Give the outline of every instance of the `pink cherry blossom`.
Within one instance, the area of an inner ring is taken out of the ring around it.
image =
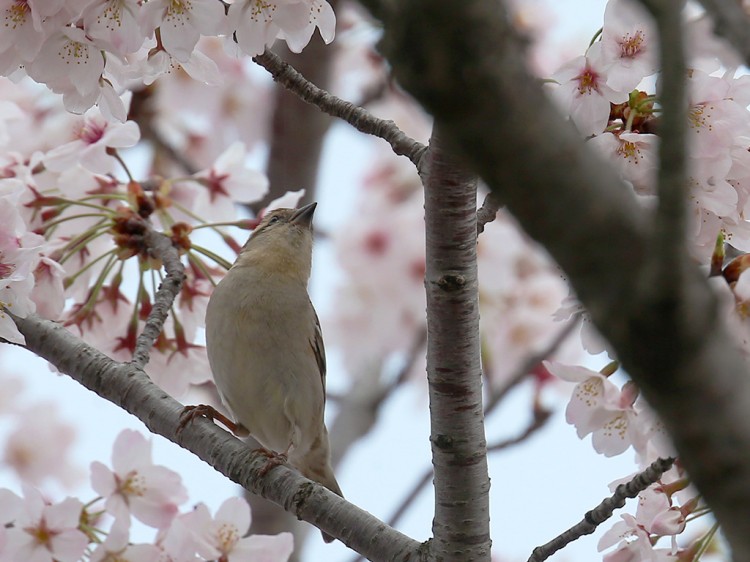
[[[569,116],[583,136],[587,136],[601,133],[607,125],[610,113],[610,103],[621,103],[627,100],[628,92],[615,91],[608,83],[608,70],[601,57],[601,43],[596,43],[590,47],[585,56],[578,57],[562,67],[552,78],[560,85],[552,90],[553,97],[559,104],[564,114]]]
[[[243,143],[235,142],[224,151],[210,168],[194,174],[190,183],[197,189],[197,195],[193,204],[194,211],[210,222],[232,220],[236,217],[235,203],[248,203],[258,201],[268,192],[268,178],[262,173],[247,166],[246,161],[246,151]]]
[[[205,504],[200,504],[191,512],[179,516],[170,529],[162,543],[167,553],[178,559],[184,559],[189,552],[197,552],[203,559],[216,559],[228,562],[286,562],[293,551],[293,536],[289,533],[282,533],[273,536],[259,535],[245,536],[250,526],[251,518],[249,506],[243,498],[233,497],[224,501],[213,518]]]
[[[149,34],[157,26],[160,30],[161,43],[167,52],[181,62],[186,62],[190,57],[201,35],[221,35],[226,33],[226,19],[224,8],[221,3],[214,0],[151,0],[141,8],[142,12],[141,16],[144,33]]]
[[[75,483],[81,475],[80,468],[74,465],[71,458],[72,448],[76,435],[76,429],[60,417],[56,403],[38,403],[20,413],[20,421],[9,433],[3,452],[3,461],[9,467],[26,483],[38,485],[48,479],[54,479],[67,486]],[[38,413],[44,412],[43,417]]]
[[[98,0],[84,12],[84,29],[89,37],[99,40],[113,52],[122,55],[136,52],[144,42],[146,38],[140,27],[140,4],[138,0]]]
[[[8,530],[6,545],[2,552],[3,560],[43,562],[78,562],[83,554],[88,544],[88,539],[85,534],[78,530],[79,521],[83,507],[82,503],[77,499],[70,497],[57,504],[51,504],[45,501],[39,492],[34,488],[24,487],[24,495],[21,508],[12,528]]]
[[[335,16],[330,5],[324,0],[239,0],[231,5],[228,14],[229,21],[234,23],[236,36],[239,48],[245,53],[252,56],[260,54],[278,37],[285,40],[293,52],[300,52],[308,43],[316,27],[320,30],[321,36],[326,44],[332,42],[335,32]]]
[[[34,284],[33,271],[37,265],[45,242],[42,237],[26,231],[26,225],[19,211],[19,201],[24,189],[22,184],[7,180],[0,182],[0,336],[17,343],[24,343],[25,340],[16,327],[14,321],[4,312],[5,308],[21,318],[35,311],[35,305],[30,297]]]
[[[617,92],[629,92],[637,86],[643,78],[651,75],[657,70],[658,58],[658,39],[650,16],[641,5],[631,0],[609,0],[605,11],[601,42],[602,48],[602,63],[608,67],[607,84]]]
[[[59,263],[46,256],[41,256],[38,264],[34,271],[35,285],[30,295],[36,306],[36,313],[45,318],[53,320],[58,320],[62,313],[65,302],[65,297],[63,284],[64,270]]]
[[[151,457],[151,445],[141,433],[131,430],[123,430],[114,442],[112,458],[112,471],[100,462],[92,462],[91,473],[92,488],[106,499],[105,506],[106,510],[117,518],[127,518],[131,514],[145,524],[158,528],[166,528],[178,512],[178,505],[188,498],[179,474],[165,467],[153,464]]]
[[[647,442],[647,429],[644,418],[639,418],[639,411],[633,406],[638,396],[638,389],[630,380],[620,389],[606,377],[599,373],[583,367],[565,365],[561,363],[545,361],[545,365],[550,372],[564,380],[577,383],[566,411],[566,420],[576,427],[579,439],[592,433],[592,443],[596,451],[609,457],[620,454],[632,446],[637,450],[642,450]]]
[[[325,44],[330,44],[334,39],[336,23],[335,15],[331,7],[326,0],[304,0],[300,2],[280,4],[276,19],[280,29],[278,37],[285,40],[291,52],[300,53],[307,45],[317,27]]]
[[[618,134],[612,133],[603,133],[591,139],[588,144],[597,148],[613,164],[623,179],[631,183],[636,193],[640,195],[653,195],[655,191],[655,183],[658,161],[657,151],[658,143],[658,137],[652,134],[623,132]]]
[[[63,172],[78,164],[93,172],[105,174],[115,170],[117,163],[113,156],[107,154],[108,148],[125,148],[133,146],[140,139],[140,134],[137,124],[131,121],[124,123],[111,122],[105,119],[97,108],[92,108],[82,117],[73,133],[73,140],[48,152],[44,158],[44,163],[50,170]]]
[[[636,518],[629,514],[621,514],[622,521],[617,523],[601,537],[597,550],[602,551],[616,544],[617,548],[603,557],[604,562],[677,562],[678,558],[667,549],[655,549],[652,544],[648,533],[638,522]]]
[[[99,81],[104,70],[105,61],[102,55],[101,50],[81,29],[70,27],[64,27],[46,40],[37,56],[26,67],[28,74],[36,81],[45,84],[57,93],[64,93],[68,91],[74,91],[83,96],[95,92],[99,86]]]
[[[0,74],[7,75],[13,72],[21,66],[33,60],[37,55],[46,37],[46,33],[41,28],[41,22],[39,17],[32,13],[33,8],[30,2],[20,2],[16,0],[0,0],[0,21],[3,26],[3,31],[0,35]]]
[[[157,562],[161,560],[162,551],[157,545],[141,544],[130,544],[129,535],[130,519],[116,519],[104,541],[98,545],[91,555],[90,562]]]

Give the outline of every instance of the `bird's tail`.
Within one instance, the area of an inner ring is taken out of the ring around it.
[[[303,476],[324,486],[332,492],[343,498],[343,494],[333,472],[330,461],[330,456],[327,432],[325,432],[315,443],[300,462],[295,463]],[[321,531],[323,538],[326,543],[332,542],[335,538],[322,531]]]

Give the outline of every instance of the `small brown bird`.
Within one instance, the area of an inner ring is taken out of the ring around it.
[[[286,460],[303,475],[343,497],[331,467],[328,434],[324,422],[326,367],[324,346],[318,318],[308,295],[307,286],[311,271],[313,234],[312,221],[316,202],[299,209],[277,209],[267,213],[244,246],[235,263],[217,286],[209,300],[206,317],[206,343],[209,362],[219,394],[236,422],[227,424],[238,436],[252,435],[268,450],[272,465]],[[187,412],[227,421],[225,417],[198,407],[200,411]],[[323,532],[326,543],[334,539]]]

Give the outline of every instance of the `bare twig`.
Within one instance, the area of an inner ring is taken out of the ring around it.
[[[311,83],[287,63],[267,49],[264,54],[253,57],[253,61],[267,70],[275,80],[296,94],[306,102],[316,106],[329,115],[340,118],[349,123],[361,132],[382,138],[389,143],[396,154],[407,156],[419,170],[422,157],[426,150],[425,146],[409,137],[399,129],[393,121],[377,118],[364,109],[330,94]]]
[[[481,206],[477,212],[477,235],[481,234],[484,230],[486,224],[495,220],[497,213],[502,205],[499,196],[494,192],[491,191],[487,193]]]
[[[146,228],[144,235],[144,241],[152,253],[161,260],[166,271],[166,275],[155,295],[152,309],[149,314],[142,332],[137,339],[133,356],[132,363],[142,369],[149,361],[149,353],[153,344],[159,336],[173,303],[180,291],[185,278],[184,267],[180,260],[178,252],[169,237],[155,230],[148,222],[144,220]]]
[[[506,380],[503,386],[493,391],[485,404],[484,414],[487,416],[494,410],[509,392],[527,376],[536,366],[555,352],[559,347],[578,325],[582,315],[580,313],[573,316],[549,344],[541,351],[533,354],[527,358],[511,377]]]
[[[599,525],[611,517],[614,511],[624,506],[628,498],[633,498],[659,480],[663,474],[669,470],[675,462],[675,458],[660,458],[655,461],[645,470],[637,475],[627,483],[619,485],[612,496],[602,501],[597,507],[586,513],[584,517],[580,522],[546,544],[535,548],[528,562],[542,562],[571,542],[585,535],[593,533]]]
[[[501,440],[493,444],[489,444],[487,448],[488,453],[493,452],[497,452],[521,443],[525,441],[544,426],[548,422],[552,415],[553,411],[540,407],[535,407],[532,422],[527,426],[525,430],[515,437],[507,439]]]

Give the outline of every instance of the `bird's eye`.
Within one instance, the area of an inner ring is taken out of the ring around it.
[[[278,222],[279,221],[279,217],[278,216],[275,216],[271,217],[268,224],[270,225]]]

